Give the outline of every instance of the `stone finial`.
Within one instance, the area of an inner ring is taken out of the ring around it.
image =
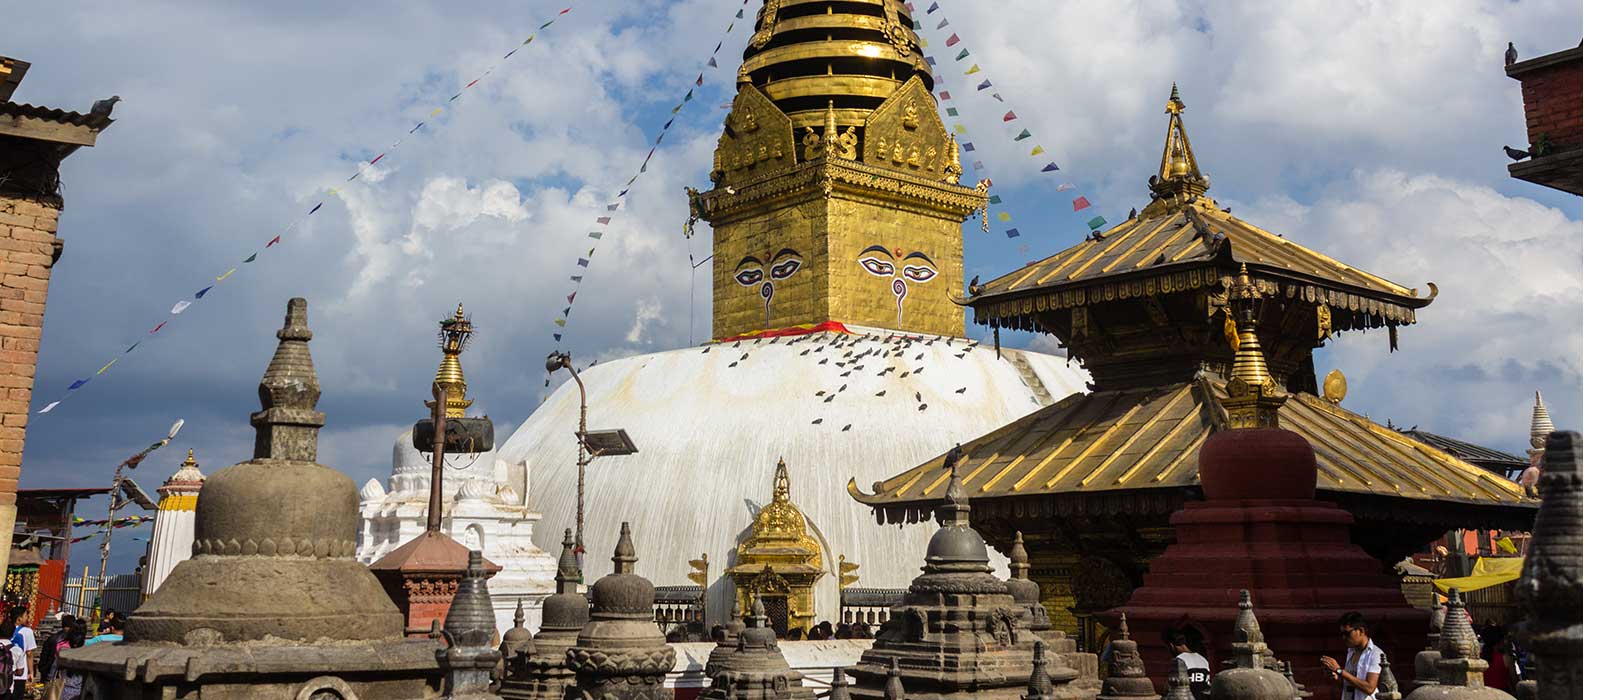
[[[1125,612],[1119,618],[1118,637],[1110,642],[1111,656],[1108,675],[1103,681],[1101,693],[1096,697],[1100,700],[1159,700],[1160,696],[1155,693],[1153,684],[1146,675],[1145,667],[1138,650],[1138,644],[1131,639]]]
[[[901,679],[901,672],[898,658],[891,658],[883,694],[884,700],[905,700],[905,689]]]
[[[622,522],[619,539],[612,560],[614,564],[614,573],[621,574],[632,574],[634,565],[638,560],[635,548],[631,538],[631,531],[629,522]]]
[[[562,550],[559,556],[556,580],[557,594],[577,593],[577,586],[582,582],[582,575],[578,565],[572,528],[566,528],[562,544]]]
[[[1028,574],[1031,567],[1021,531],[1016,531],[1009,556],[1010,562],[1009,566],[1012,578],[1019,580],[1028,580]]]
[[[316,460],[318,431],[325,423],[325,415],[315,409],[320,396],[320,386],[313,366],[308,344],[313,335],[307,324],[307,304],[304,298],[293,298],[288,303],[284,325],[277,333],[279,343],[259,385],[258,392],[262,410],[251,415],[250,421],[257,431],[253,459],[312,462]]]
[[[1022,696],[1026,700],[1054,700],[1055,692],[1049,675],[1045,653],[1045,644],[1041,641],[1035,641],[1032,662],[1032,672],[1029,679],[1028,692]]]
[[[1241,589],[1234,632],[1236,643],[1264,644],[1264,636],[1253,610],[1253,604],[1248,590]]]
[[[494,613],[487,588],[482,550],[470,550],[467,573],[459,584],[446,616],[443,628],[451,637],[454,646],[488,648],[496,633]]]
[[[1530,444],[1535,449],[1546,449],[1548,441],[1548,437],[1555,429],[1547,409],[1542,400],[1542,393],[1536,390],[1535,401],[1530,426]]]
[[[533,641],[534,637],[531,631],[526,628],[525,623],[526,619],[523,600],[519,597],[513,620],[513,627],[504,634],[501,645],[502,655],[508,657],[524,650],[527,645]]]
[[[948,525],[966,526],[970,524],[970,504],[958,471],[958,466],[963,456],[961,445],[956,445],[946,455],[943,467],[949,471],[949,481],[944,502],[939,508],[942,523]]]
[[[1296,685],[1285,674],[1285,669],[1276,661],[1267,645],[1258,620],[1255,615],[1251,598],[1247,590],[1240,590],[1239,614],[1235,620],[1233,649],[1233,666],[1211,677],[1211,700],[1265,700],[1269,699],[1288,700],[1302,696]]]
[[[1163,700],[1195,700],[1190,687],[1187,664],[1181,659],[1175,659],[1172,669],[1168,676],[1168,688]]]
[[[1380,674],[1378,682],[1376,696],[1377,700],[1401,700],[1402,696],[1397,680],[1393,673],[1386,654],[1380,654]]]
[[[1458,588],[1449,589],[1445,624],[1440,637],[1438,649],[1445,660],[1478,658],[1480,651],[1480,645],[1466,617],[1465,603]]]
[[[1537,514],[1521,577],[1515,587],[1515,598],[1523,617],[1514,632],[1538,660],[1538,695],[1541,700],[1579,698],[1582,689],[1583,533],[1582,436],[1577,432],[1559,431],[1549,433],[1544,458],[1545,466],[1538,485],[1543,501]]]
[[[850,700],[851,696],[850,690],[850,686],[843,667],[835,667],[834,669],[832,682],[830,684],[829,700]]]

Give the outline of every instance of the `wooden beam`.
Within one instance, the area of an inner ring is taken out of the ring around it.
[[[98,132],[94,128],[51,121],[28,116],[8,115],[0,115],[0,134],[22,138],[81,146],[94,146]]]

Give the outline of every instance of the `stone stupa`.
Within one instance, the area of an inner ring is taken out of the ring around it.
[[[741,631],[736,650],[713,677],[711,687],[701,694],[702,700],[815,700],[815,693],[803,687],[803,678],[794,671],[778,648],[778,641],[775,631],[769,627],[764,605],[758,596],[751,601],[751,624]]]
[[[315,409],[321,390],[310,358],[306,300],[290,299],[278,346],[258,389],[262,410],[250,416],[256,435],[253,459],[216,472],[206,482],[198,497],[194,557],[177,564],[161,587],[131,615],[123,643],[90,645],[62,653],[63,666],[84,674],[92,697],[110,698],[198,696],[239,700],[341,697],[403,700],[439,697],[442,671],[435,657],[436,642],[404,639],[401,615],[370,571],[355,560],[358,494],[350,477],[316,462],[319,431],[326,416]]]

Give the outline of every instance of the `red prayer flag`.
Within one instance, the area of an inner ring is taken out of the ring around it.
[[[1003,117],[1003,122],[1008,122],[1017,119],[1017,115],[1015,115],[1014,111],[1008,111]]]
[[[464,87],[469,88],[476,84],[479,80],[480,79],[475,79],[469,83]]]
[[[157,332],[166,325],[167,321],[163,321],[149,331],[149,333],[153,334]]]
[[[958,35],[953,33],[946,41],[945,43],[947,47],[952,47],[960,41]]]
[[[571,7],[564,9],[559,13],[558,12],[558,16],[567,14],[569,11],[570,13]]]
[[[276,236],[267,243],[265,247],[269,248],[274,245],[281,241],[281,235]]]
[[[1073,201],[1074,212],[1080,211],[1089,207],[1091,202],[1085,197],[1080,196]]]

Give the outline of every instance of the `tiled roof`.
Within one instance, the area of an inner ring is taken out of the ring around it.
[[[1095,392],[1075,395],[964,445],[959,472],[975,506],[983,499],[1056,494],[1105,493],[1199,485],[1198,455],[1201,444],[1220,425],[1226,425],[1226,412],[1217,401],[1224,396],[1224,384],[1211,378],[1150,389]],[[1316,453],[1319,491],[1496,506],[1531,505],[1531,501],[1517,484],[1310,394],[1293,394],[1279,413],[1282,426],[1307,438]],[[862,493],[852,480],[848,489],[859,502],[876,507],[902,506],[939,500],[949,477],[940,457],[874,485],[871,493]]]
[[[1403,431],[1404,434],[1434,447],[1464,461],[1479,465],[1506,466],[1514,468],[1525,468],[1529,463],[1528,458],[1508,453],[1449,437],[1414,429]]]
[[[109,116],[99,116],[15,102],[0,101],[0,116],[26,117],[75,126],[82,126],[101,131],[113,121]]]
[[[1415,290],[1380,278],[1254,226],[1204,201],[1170,213],[1148,212],[1109,229],[1100,240],[1088,240],[983,284],[982,291],[967,302],[976,309],[979,322],[991,317],[1018,315],[1037,305],[1024,300],[1044,293],[1077,290],[1080,297],[1089,288],[1110,284],[1159,287],[1161,292],[1191,288],[1216,280],[1197,273],[1202,269],[1230,274],[1242,263],[1249,266],[1253,276],[1275,287],[1267,291],[1277,294],[1276,284],[1292,285],[1284,293],[1384,317],[1400,323],[1414,323],[1413,310],[1429,304],[1431,297],[1419,297]],[[1217,243],[1208,242],[1215,233],[1224,237]],[[1142,295],[1124,293],[1110,298]]]

